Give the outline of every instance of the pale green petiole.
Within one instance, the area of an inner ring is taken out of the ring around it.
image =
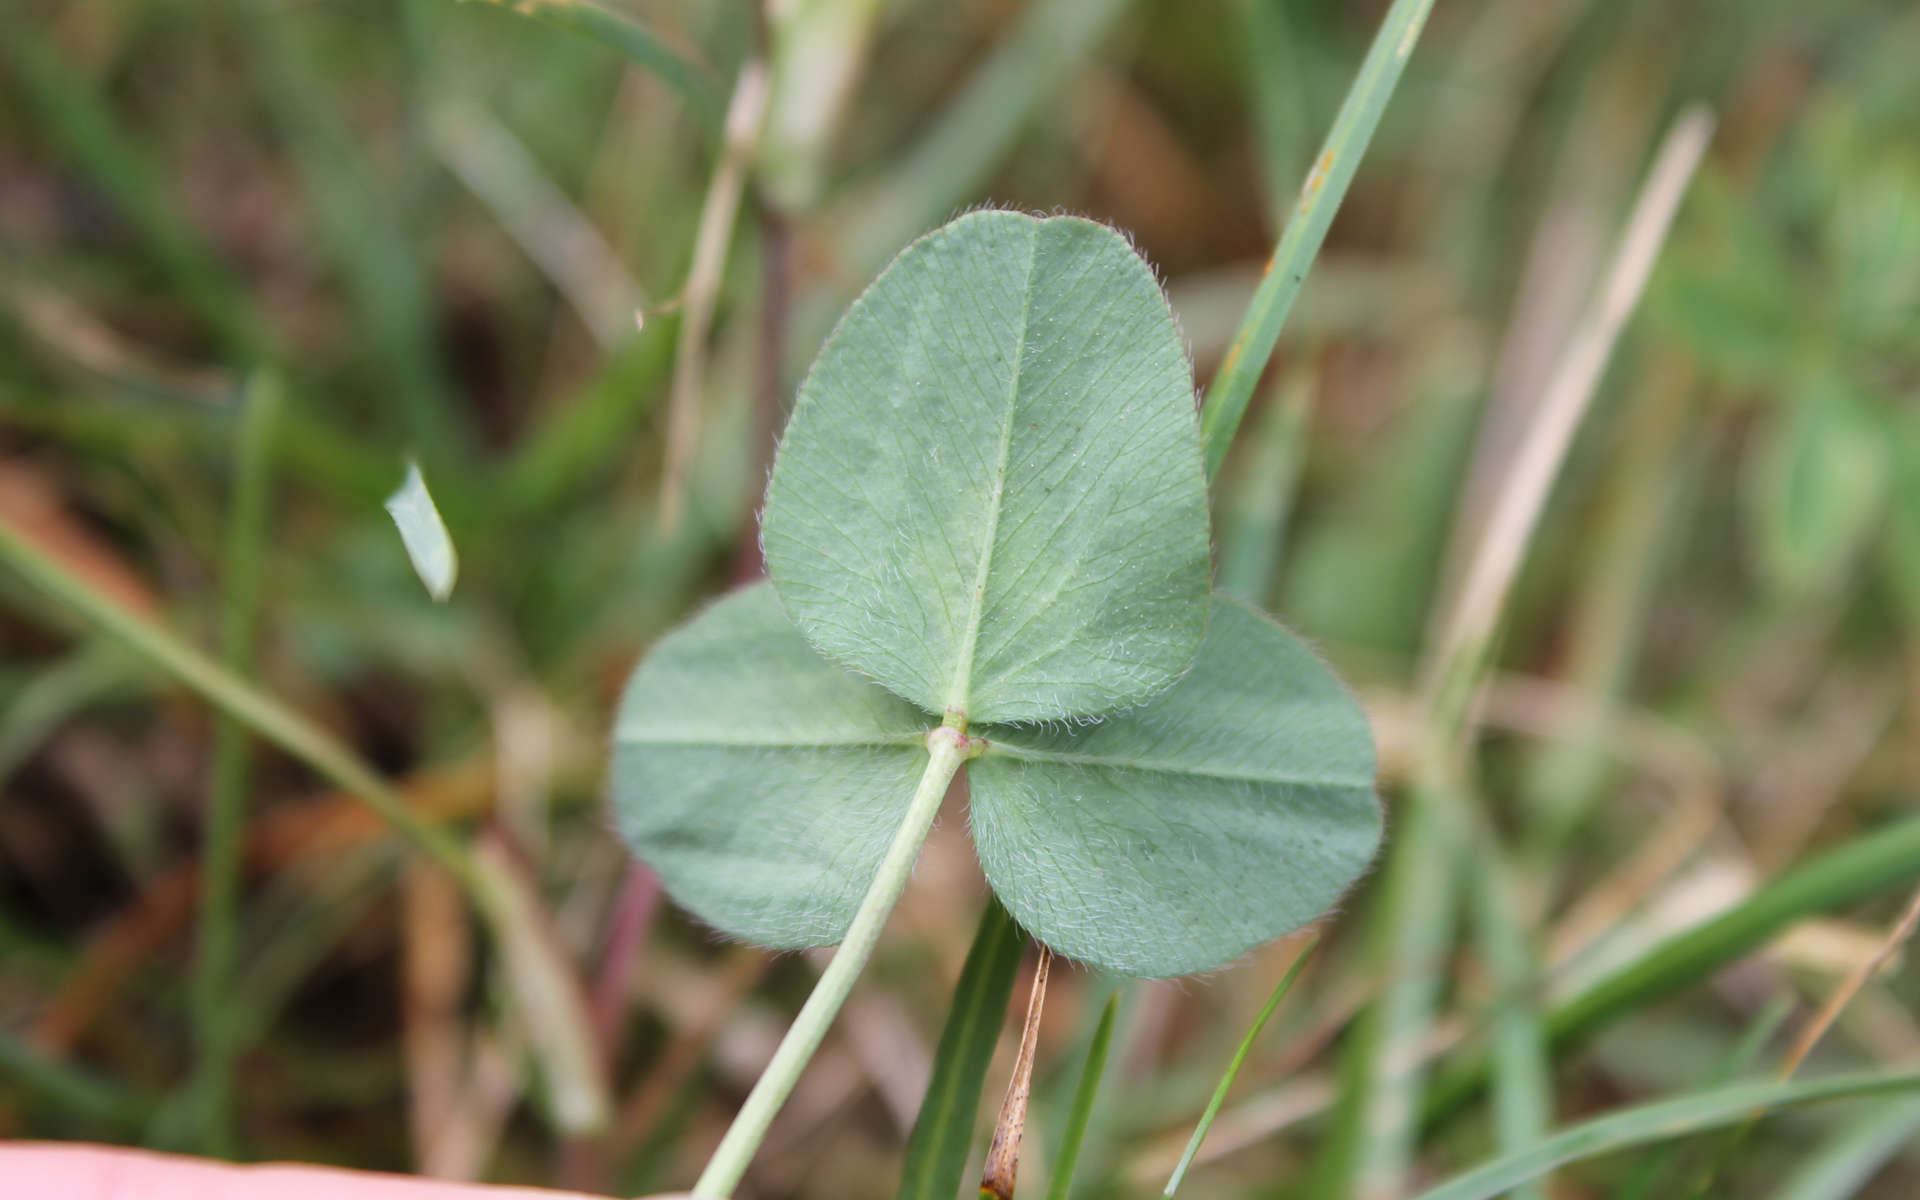
[[[983,742],[968,739],[960,728],[945,724],[927,734],[929,760],[903,820],[837,950],[694,1187],[697,1197],[730,1197],[750,1161],[873,952],[882,927],[902,893],[950,783],[962,763],[985,747]]]

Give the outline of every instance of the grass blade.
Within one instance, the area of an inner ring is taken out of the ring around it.
[[[1705,1082],[1711,1085],[1721,1085],[1748,1074],[1760,1055],[1794,1009],[1794,1002],[1786,992],[1776,995],[1750,1024]],[[1671,1190],[1662,1192],[1654,1190],[1665,1181],[1678,1156],[1679,1146],[1669,1145],[1656,1154],[1646,1156],[1613,1194],[1615,1200],[1647,1200],[1671,1194]]]
[[[1681,201],[1713,135],[1714,119],[1706,109],[1695,105],[1681,113],[1662,140],[1597,291],[1575,327],[1527,421],[1485,525],[1470,527],[1475,544],[1444,625],[1437,627],[1435,662],[1443,671],[1449,663],[1485,654],[1485,644],[1494,637],[1518,572],[1574,436],[1586,416],[1621,333],[1638,304]]]
[[[24,1039],[0,1029],[0,1077],[9,1080],[71,1114],[127,1134],[135,1133],[151,1116],[155,1106],[153,1100],[127,1092],[117,1081],[107,1080],[91,1072],[47,1057]]]
[[[1248,1057],[1256,1040],[1266,1024],[1288,993],[1310,957],[1317,943],[1315,934],[1303,948],[1268,999],[1236,1050],[1207,1104],[1186,1147],[1163,1192],[1164,1197],[1174,1196],[1194,1160],[1238,1073]]]
[[[1216,586],[1219,591],[1264,608],[1277,575],[1289,517],[1294,506],[1307,445],[1307,428],[1316,372],[1309,367],[1288,372],[1252,428],[1253,445],[1224,488],[1219,489],[1219,524]]]
[[[721,151],[702,205],[691,264],[681,294],[683,306],[668,407],[659,507],[661,529],[670,532],[677,526],[697,443],[699,411],[704,392],[704,371],[707,341],[720,291],[733,233],[765,119],[771,90],[766,64],[755,58],[742,66],[728,107]]]
[[[1048,1200],[1068,1200],[1074,1172],[1090,1121],[1109,1052],[1121,993],[1117,989],[1109,996],[1095,1029],[1074,1095],[1068,1119],[1048,1189]]]
[[[989,898],[954,992],[954,1000],[937,1048],[932,1075],[906,1150],[900,1200],[950,1200],[959,1193],[985,1076],[998,1040],[1026,938],[996,898]]]
[[[1711,975],[1771,940],[1797,920],[1845,907],[1920,876],[1920,818],[1911,818],[1850,841],[1784,874],[1734,909],[1669,939],[1580,992],[1547,1014],[1544,1026],[1551,1046],[1557,1050],[1573,1045],[1609,1023]],[[1487,1081],[1487,1063],[1483,1057],[1454,1068],[1437,1080],[1427,1113],[1429,1120],[1445,1118],[1478,1093]]]
[[[270,355],[272,336],[260,313],[175,201],[170,175],[122,125],[84,73],[64,61],[45,26],[28,16],[14,0],[0,0],[0,60],[59,150],[83,168],[142,239],[154,261],[174,283],[182,300],[216,331],[226,354],[243,362]]]
[[[363,134],[348,124],[338,87],[316,49],[323,43],[305,21],[317,19],[304,11],[291,13],[265,0],[235,0],[229,7],[248,43],[255,88],[294,169],[315,234],[339,268],[342,285],[358,312],[361,333],[390,383],[408,437],[429,465],[440,465],[446,452],[466,449],[469,431],[456,417],[440,351],[433,280],[422,232],[413,228]]]
[[[602,349],[608,351],[634,335],[637,315],[648,303],[644,291],[625,269],[619,252],[548,174],[520,140],[480,105],[446,100],[431,113],[428,126],[432,144],[439,157],[495,217],[501,227],[540,268]]]
[[[1424,861],[1453,854],[1463,868],[1473,847],[1493,845],[1486,821],[1461,782],[1470,778],[1469,736],[1474,725],[1472,700],[1485,680],[1518,567],[1531,545],[1540,514],[1626,318],[1630,314],[1712,128],[1711,118],[1697,108],[1682,115],[1664,140],[1639,194],[1598,294],[1557,361],[1553,375],[1521,435],[1520,447],[1497,484],[1494,518],[1480,530],[1463,511],[1455,538],[1472,549],[1454,599],[1434,626],[1421,675],[1429,714],[1414,766],[1409,815],[1391,857],[1382,907],[1375,914],[1390,983],[1355,1044],[1351,1081],[1319,1179],[1317,1195],[1396,1194],[1404,1190],[1416,1142],[1425,1073],[1413,1064],[1431,1029],[1437,998],[1432,964],[1444,961],[1448,943],[1413,939],[1444,934],[1434,907],[1451,903],[1444,868]],[[1530,1093],[1543,1093],[1541,1033],[1528,1018],[1525,1026],[1504,1019],[1498,1045],[1503,1087],[1520,1091],[1503,1099],[1504,1134],[1523,1140],[1530,1117],[1514,1115]],[[1432,830],[1432,838],[1412,836],[1417,823]],[[1397,884],[1401,871],[1420,886]]]
[[[1415,1200],[1489,1200],[1562,1165],[1629,1148],[1717,1128],[1745,1120],[1755,1112],[1851,1097],[1920,1091],[1920,1072],[1872,1072],[1848,1074],[1802,1083],[1742,1082],[1626,1109],[1569,1128],[1522,1151],[1500,1157],[1419,1195]]]
[[[1419,1131],[1414,1109],[1427,1077],[1420,1053],[1451,969],[1463,859],[1460,807],[1433,786],[1423,786],[1409,795],[1397,837],[1389,842],[1380,897],[1367,922],[1369,966],[1389,978],[1383,994],[1361,1015],[1343,1064],[1343,1086],[1333,1123],[1316,1162],[1312,1195],[1327,1200],[1398,1192]]]
[[[451,836],[417,817],[393,788],[333,736],[231,672],[162,627],[122,607],[62,566],[5,523],[0,522],[0,560],[65,610],[95,626],[244,725],[304,763],[333,784],[358,798],[454,877],[483,911],[491,911],[490,897],[465,848]]]
[[[197,1058],[194,1090],[202,1151],[220,1157],[232,1157],[236,1148],[233,1114],[232,1045],[228,1006],[236,960],[242,831],[251,761],[249,733],[231,715],[217,720],[203,836],[200,919],[193,996]],[[250,672],[257,627],[268,506],[272,446],[282,395],[278,380],[262,375],[247,389],[236,435],[236,476],[222,569],[221,656],[226,667],[242,676]]]
[[[718,134],[721,124],[721,106],[718,84],[710,70],[691,56],[671,47],[665,40],[638,21],[585,0],[477,0],[593,40],[615,50],[639,66],[650,71],[681,95],[700,124],[710,133]]]
[[[1887,934],[1876,953],[1856,966],[1829,997],[1815,1017],[1799,1034],[1785,1056],[1777,1074],[1783,1079],[1791,1077],[1833,1025],[1860,990],[1913,935],[1920,922],[1920,892],[1916,892],[1910,899],[1901,916]]]
[[[855,194],[834,214],[849,268],[859,276],[873,270],[982,185],[1036,111],[1088,60],[1099,40],[1128,7],[1129,0],[1043,0],[1028,7],[1020,22],[954,95],[938,117],[878,183]]]
[[[1870,1111],[1842,1123],[1835,1136],[1806,1159],[1772,1195],[1772,1200],[1845,1200],[1856,1195],[1886,1163],[1920,1133],[1920,1099],[1908,1098],[1884,1102]]]
[[[475,860],[500,899],[495,930],[500,940],[501,967],[519,1007],[517,1014],[546,1086],[552,1121],[561,1133],[575,1137],[591,1136],[606,1128],[612,1109],[606,1059],[599,1046],[581,977],[540,898],[537,880],[515,859],[501,836],[492,833],[479,840]]]
[[[1216,378],[1208,390],[1201,414],[1208,476],[1216,475],[1277,341],[1279,332],[1314,260],[1432,8],[1433,0],[1395,0],[1375,37],[1300,192],[1296,206],[1276,246],[1266,272]]]
[[[1784,1056],[1774,1075],[1783,1082],[1790,1079],[1869,979],[1877,973],[1891,955],[1911,937],[1920,918],[1920,893],[1916,893],[1873,955],[1858,962],[1829,997],[1817,1014],[1800,1031]],[[1712,1195],[1718,1178],[1735,1156],[1758,1120],[1757,1112],[1741,1125],[1724,1135],[1718,1151],[1702,1171],[1688,1195],[1694,1200]]]
[[[1552,1072],[1533,995],[1540,969],[1520,917],[1521,909],[1511,871],[1491,831],[1485,831],[1481,840],[1486,855],[1479,869],[1471,871],[1470,899],[1480,946],[1499,996],[1492,1019],[1491,1041],[1494,1067],[1493,1110],[1498,1148],[1507,1152],[1518,1152],[1545,1136],[1554,1110]],[[1544,1200],[1544,1193],[1532,1184],[1515,1190],[1514,1200]]]

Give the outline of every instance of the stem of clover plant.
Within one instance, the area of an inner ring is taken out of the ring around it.
[[[950,716],[947,723],[927,734],[929,760],[904,817],[835,954],[770,1060],[694,1187],[694,1196],[726,1199],[737,1186],[772,1121],[789,1096],[875,948],[882,927],[902,893],[950,783],[962,763],[986,749],[984,740],[966,738],[963,718]]]

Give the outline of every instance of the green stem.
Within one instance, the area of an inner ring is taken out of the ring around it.
[[[1015,977],[1028,939],[997,899],[990,896],[953,993],[952,1003],[935,1054],[932,1072],[905,1151],[898,1200],[950,1200],[960,1192],[984,1083],[1005,1019]]]
[[[1433,4],[1433,0],[1395,0],[1377,33],[1306,180],[1247,313],[1206,396],[1201,419],[1208,479],[1217,473],[1277,341],[1280,332],[1399,79]]]
[[[1547,1012],[1543,1028],[1551,1049],[1565,1050],[1627,1013],[1638,1011],[1710,975],[1768,942],[1795,921],[1864,901],[1884,890],[1920,877],[1920,817],[1911,817],[1870,832],[1809,861],[1774,880],[1732,910],[1674,936]],[[1424,1117],[1429,1124],[1448,1118],[1487,1084],[1489,1063],[1478,1055],[1441,1074],[1427,1103]]]
[[[1427,1077],[1420,1052],[1447,982],[1461,888],[1464,815],[1444,786],[1430,780],[1416,786],[1403,809],[1398,835],[1389,845],[1377,909],[1367,921],[1369,967],[1386,981],[1380,996],[1359,1018],[1346,1053],[1340,1099],[1319,1154],[1310,1194],[1318,1200],[1347,1200],[1350,1196],[1401,1195],[1417,1135],[1417,1105]]]
[[[635,64],[652,72],[681,96],[706,133],[718,136],[721,128],[722,106],[718,85],[710,68],[694,57],[680,51],[639,21],[588,0],[485,0],[495,6],[596,41],[621,53]]]
[[[1110,1047],[1121,993],[1117,988],[1107,999],[1092,1038],[1073,1099],[1065,1135],[1049,1183],[1048,1200],[1070,1200],[1074,1171],[1092,1116]]]
[[[840,259],[855,278],[870,274],[930,225],[988,185],[993,172],[1035,113],[1060,92],[1080,64],[1092,58],[1101,38],[1131,6],[1128,0],[1046,0],[1026,6],[1019,22],[958,88],[916,141],[895,156],[893,166],[875,185],[853,191],[832,215]]]
[[[156,140],[138,137],[121,123],[88,73],[63,57],[48,22],[36,20],[12,0],[0,4],[0,60],[10,81],[17,81],[19,101],[38,119],[37,133],[88,176],[112,201],[116,215],[130,225],[159,269],[168,276],[172,290],[212,328],[228,358],[246,362],[272,355],[274,337],[261,311],[221,263],[200,232],[172,200],[176,190],[167,171],[147,153]]]
[[[0,521],[0,560],[61,605],[100,629],[264,738],[298,759],[345,792],[356,796],[456,879],[482,912],[494,912],[491,893],[463,846],[445,832],[419,819],[396,791],[335,738],[160,627],[126,609],[87,584],[4,523]]]
[[[1242,1040],[1213,1092],[1193,1133],[1163,1192],[1163,1196],[1169,1198],[1175,1195],[1221,1108],[1239,1071],[1249,1056],[1260,1033],[1289,992],[1293,984],[1311,956],[1319,935],[1313,934],[1309,939],[1270,996]]]
[[[197,1066],[195,1086],[202,1151],[218,1157],[231,1157],[235,1149],[232,1104],[232,1057],[228,1002],[234,965],[245,795],[250,767],[249,734],[232,716],[221,715],[216,725],[201,857],[201,910],[193,996]],[[236,436],[236,481],[223,561],[222,659],[228,668],[244,675],[251,667],[257,619],[272,437],[282,397],[277,381],[260,377],[248,389]]]
[[[0,1077],[73,1117],[87,1122],[98,1138],[103,1127],[123,1136],[134,1136],[151,1121],[156,1106],[151,1099],[123,1087],[120,1082],[95,1075],[90,1071],[46,1057],[21,1037],[0,1028]]]
[[[693,1189],[696,1196],[726,1198],[737,1185],[776,1114],[784,1104],[875,948],[883,924],[898,901],[952,779],[970,752],[970,744],[962,731],[945,724],[928,734],[929,761],[903,820],[831,963],[826,968]]]
[[[1479,941],[1497,996],[1491,1030],[1494,1089],[1492,1109],[1498,1149],[1503,1153],[1517,1153],[1546,1137],[1554,1106],[1551,1066],[1532,993],[1539,971],[1523,922],[1512,870],[1492,830],[1482,820],[1476,845],[1482,857],[1475,870],[1467,873]],[[1544,1200],[1545,1195],[1537,1181],[1517,1187],[1511,1200]]]

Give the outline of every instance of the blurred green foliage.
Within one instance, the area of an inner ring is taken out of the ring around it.
[[[685,1184],[752,1080],[755,1053],[808,988],[810,964],[726,947],[634,886],[601,808],[603,743],[617,683],[653,637],[757,567],[755,512],[784,405],[835,316],[904,240],[980,202],[1081,212],[1126,228],[1167,280],[1203,381],[1211,376],[1384,5],[1323,0],[993,0],[754,4],[605,0],[652,41],[644,52],[490,2],[0,0],[0,519],[94,587],[205,648],[218,644],[244,382],[270,368],[287,388],[272,452],[253,683],[350,743],[435,824],[502,833],[541,884],[556,942],[613,1011],[599,1034],[621,1113],[597,1144],[569,1136],[527,1078],[500,956],[457,903],[448,917],[397,840],[285,755],[259,747],[247,804],[231,1040],[239,1153],[616,1188]],[[1560,1120],[1706,1082],[1770,998],[1816,1008],[1897,911],[1891,890],[1815,920],[1768,889],[1788,869],[1903,828],[1920,774],[1920,14],[1898,0],[1441,1],[1288,325],[1218,494],[1218,551],[1239,588],[1314,639],[1375,712],[1390,804],[1400,807],[1419,654],[1516,427],[1589,293],[1660,133],[1686,103],[1709,105],[1720,131],[1558,482],[1506,622],[1469,787],[1516,882],[1512,919],[1546,972],[1529,1004],[1552,1017],[1611,965],[1651,964],[1661,984],[1603,1012],[1612,1031],[1553,1058]],[[0,1133],[205,1147],[185,1105],[198,1061],[188,972],[214,724],[205,706],[0,568]],[[925,1068],[982,901],[963,840],[936,837],[860,996],[748,1183],[762,1197],[889,1194]],[[1281,947],[1203,984],[1130,993],[1076,1173],[1077,1196],[1149,1195],[1161,1186],[1231,1050],[1290,961]],[[1181,1194],[1297,1196],[1338,1084],[1329,1050],[1376,984],[1349,933],[1376,903],[1365,884],[1247,1064]],[[683,515],[661,522],[663,439],[689,264],[724,142],[685,90],[645,64],[670,53],[723,114],[746,66],[770,65],[780,162],[752,160],[718,287]],[[1768,1121],[1716,1173],[1714,1196],[1812,1195],[1820,1177],[1892,1198],[1920,1187],[1909,1101],[1896,1097]],[[1022,1176],[1041,1186],[1105,984],[1057,971]],[[1916,1053],[1913,970],[1874,977],[1806,1069],[1861,1069]],[[426,597],[380,504],[417,455],[461,559],[461,583],[445,607]],[[1496,1010],[1483,947],[1468,935],[1435,963],[1453,1063],[1477,1062]],[[1793,928],[1726,971],[1709,938],[1662,943],[1738,899]],[[1488,1154],[1489,1114],[1475,1104],[1415,1147],[1435,1178]],[[1631,1155],[1571,1166],[1561,1187],[1599,1196],[1633,1184]],[[1912,878],[1900,853],[1876,862],[1886,889]]]

